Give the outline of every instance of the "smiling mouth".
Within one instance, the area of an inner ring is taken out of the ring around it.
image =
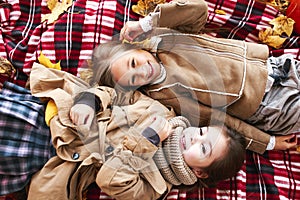
[[[180,140],[181,142],[181,143],[183,150],[186,150],[186,146],[185,135],[183,135]]]
[[[150,78],[153,74],[153,68],[150,62],[148,60],[149,69],[148,74],[148,78]]]

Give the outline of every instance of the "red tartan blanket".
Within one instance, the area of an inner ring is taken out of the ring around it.
[[[30,72],[32,63],[36,61],[41,51],[53,62],[61,62],[62,70],[77,75],[84,66],[85,60],[90,58],[91,52],[97,44],[110,40],[112,36],[119,32],[124,22],[128,20],[136,20],[139,16],[131,12],[131,7],[138,0],[104,0],[100,1],[94,0],[87,1],[83,0],[76,0],[70,8],[54,24],[48,25],[41,22],[41,18],[49,12],[46,0],[24,1],[12,0],[0,1],[0,56],[8,58],[17,69],[17,73],[9,78],[0,76],[1,83],[7,79],[19,85],[24,86]],[[185,191],[177,188],[173,188],[167,199],[173,200],[196,199],[300,199],[300,153],[295,151],[270,151],[262,155],[248,151],[244,165],[238,174],[231,179],[221,182],[216,188],[202,189],[198,188],[191,191]],[[268,22],[280,14],[276,9],[254,0],[206,0],[209,7],[209,15],[206,27],[215,30],[210,35],[217,37],[240,39],[253,42],[258,42],[258,31],[269,26]],[[294,35],[286,41],[281,49],[270,49],[270,55],[278,56],[284,53],[291,53],[300,60],[299,46],[300,42],[299,36]],[[97,186],[92,185],[86,195],[87,199],[112,199],[105,194],[101,192]],[[216,9],[225,11],[226,15],[215,14]]]

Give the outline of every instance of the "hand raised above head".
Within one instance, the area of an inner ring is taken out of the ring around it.
[[[127,21],[124,26],[121,30],[120,32],[120,36],[119,38],[120,40],[124,40],[124,39],[129,41],[130,42],[131,42],[136,38],[142,34],[144,33],[144,32],[139,22],[140,21]]]

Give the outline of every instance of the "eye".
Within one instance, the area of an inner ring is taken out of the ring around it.
[[[134,85],[135,83],[135,76],[134,74],[131,78],[131,84]]]
[[[202,142],[201,146],[201,150],[203,154],[206,154],[206,148],[204,144]]]
[[[131,63],[131,67],[134,68],[136,67],[135,59],[132,59]]]
[[[201,128],[199,128],[199,133],[202,137],[203,133],[203,132]]]

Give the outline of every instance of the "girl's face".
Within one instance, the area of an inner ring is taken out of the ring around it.
[[[153,82],[157,79],[160,74],[160,65],[152,54],[144,50],[131,50],[126,52],[119,57],[113,60],[111,64],[111,70],[112,76],[115,82],[122,86],[141,86],[149,84]]]
[[[196,127],[189,127],[185,129],[182,133],[180,140],[180,145],[183,155],[185,161],[189,167],[194,168],[204,168],[208,166],[215,160],[223,156],[226,152],[228,141],[223,132],[225,130],[221,127],[215,126],[211,126],[209,127],[204,127],[200,128]]]

